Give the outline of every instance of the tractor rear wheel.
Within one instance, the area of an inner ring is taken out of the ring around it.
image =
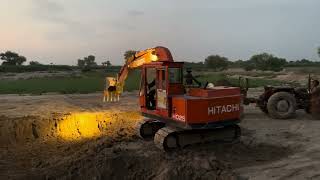
[[[280,119],[287,119],[292,117],[295,115],[296,107],[296,101],[295,97],[291,94],[287,92],[277,92],[270,97],[267,104],[267,107],[269,115],[273,118]]]

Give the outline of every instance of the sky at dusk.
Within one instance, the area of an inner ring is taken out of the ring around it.
[[[92,54],[96,56],[98,63],[108,60],[113,64],[122,64],[124,52],[129,49],[140,50],[157,46],[164,46],[170,49],[176,61],[203,61],[208,55],[217,54],[227,57],[232,60],[242,59],[247,60],[251,55],[263,52],[267,52],[291,60],[295,60],[305,58],[313,60],[319,60],[316,49],[320,44],[320,0],[314,0],[196,0],[50,0],[0,0],[0,52],[11,50],[27,57],[29,61],[38,61],[42,63],[67,64],[76,64],[77,59]]]

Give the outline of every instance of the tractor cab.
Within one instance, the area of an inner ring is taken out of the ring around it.
[[[162,116],[169,117],[171,104],[170,103],[170,99],[174,95],[183,95],[185,90],[183,83],[183,62],[151,62],[153,63],[146,64],[142,66],[140,89],[139,94],[140,106],[143,112],[150,114],[160,115]]]

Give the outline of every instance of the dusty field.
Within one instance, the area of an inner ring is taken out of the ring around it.
[[[238,78],[239,76],[247,78],[265,79],[281,81],[285,84],[288,83],[292,83],[299,84],[303,86],[306,86],[308,82],[308,75],[310,74],[313,79],[320,79],[320,74],[316,70],[308,72],[303,72],[304,68],[300,68],[294,69],[295,68],[290,68],[279,72],[267,71],[245,71],[242,69],[230,69],[226,71],[229,75],[231,77]],[[306,70],[310,69],[311,68],[306,68]],[[235,75],[230,75],[230,74],[234,74]]]
[[[276,120],[270,119],[253,106],[246,107],[246,116],[240,125],[244,131],[241,142],[234,144],[204,144],[190,147],[175,152],[165,153],[154,147],[153,142],[143,141],[135,136],[135,123],[142,119],[138,111],[138,99],[134,93],[124,95],[120,102],[102,104],[100,94],[76,95],[52,95],[32,96],[0,95],[0,179],[89,179],[239,179],[320,179],[320,147],[318,143],[320,139],[320,121],[314,120],[302,112],[298,113],[296,119],[288,120]],[[258,90],[253,90],[252,94],[258,94]]]

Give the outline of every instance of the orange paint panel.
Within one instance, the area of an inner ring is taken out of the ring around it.
[[[168,88],[168,95],[179,95],[184,94],[184,86],[181,84],[170,84]]]
[[[186,110],[187,114],[186,117],[186,121],[188,124],[203,123],[207,123],[227,120],[236,119],[240,119],[241,106],[240,102],[241,100],[240,95],[238,96],[227,96],[218,98],[198,99],[187,99]]]
[[[172,117],[174,120],[182,122],[186,122],[186,101],[183,97],[183,96],[179,97],[173,97],[172,100]]]
[[[192,88],[188,91],[188,95],[190,96],[199,97],[215,97],[228,96],[238,94],[240,94],[240,88],[236,87],[228,87],[222,86],[218,86],[210,89],[196,88]]]
[[[211,98],[204,98],[185,96],[178,96],[172,98],[172,118],[177,121],[182,121],[188,124],[209,123],[222,121],[236,119],[240,119],[240,113],[243,109],[241,105],[241,98],[240,93],[239,95],[227,96],[216,98],[217,97]]]

